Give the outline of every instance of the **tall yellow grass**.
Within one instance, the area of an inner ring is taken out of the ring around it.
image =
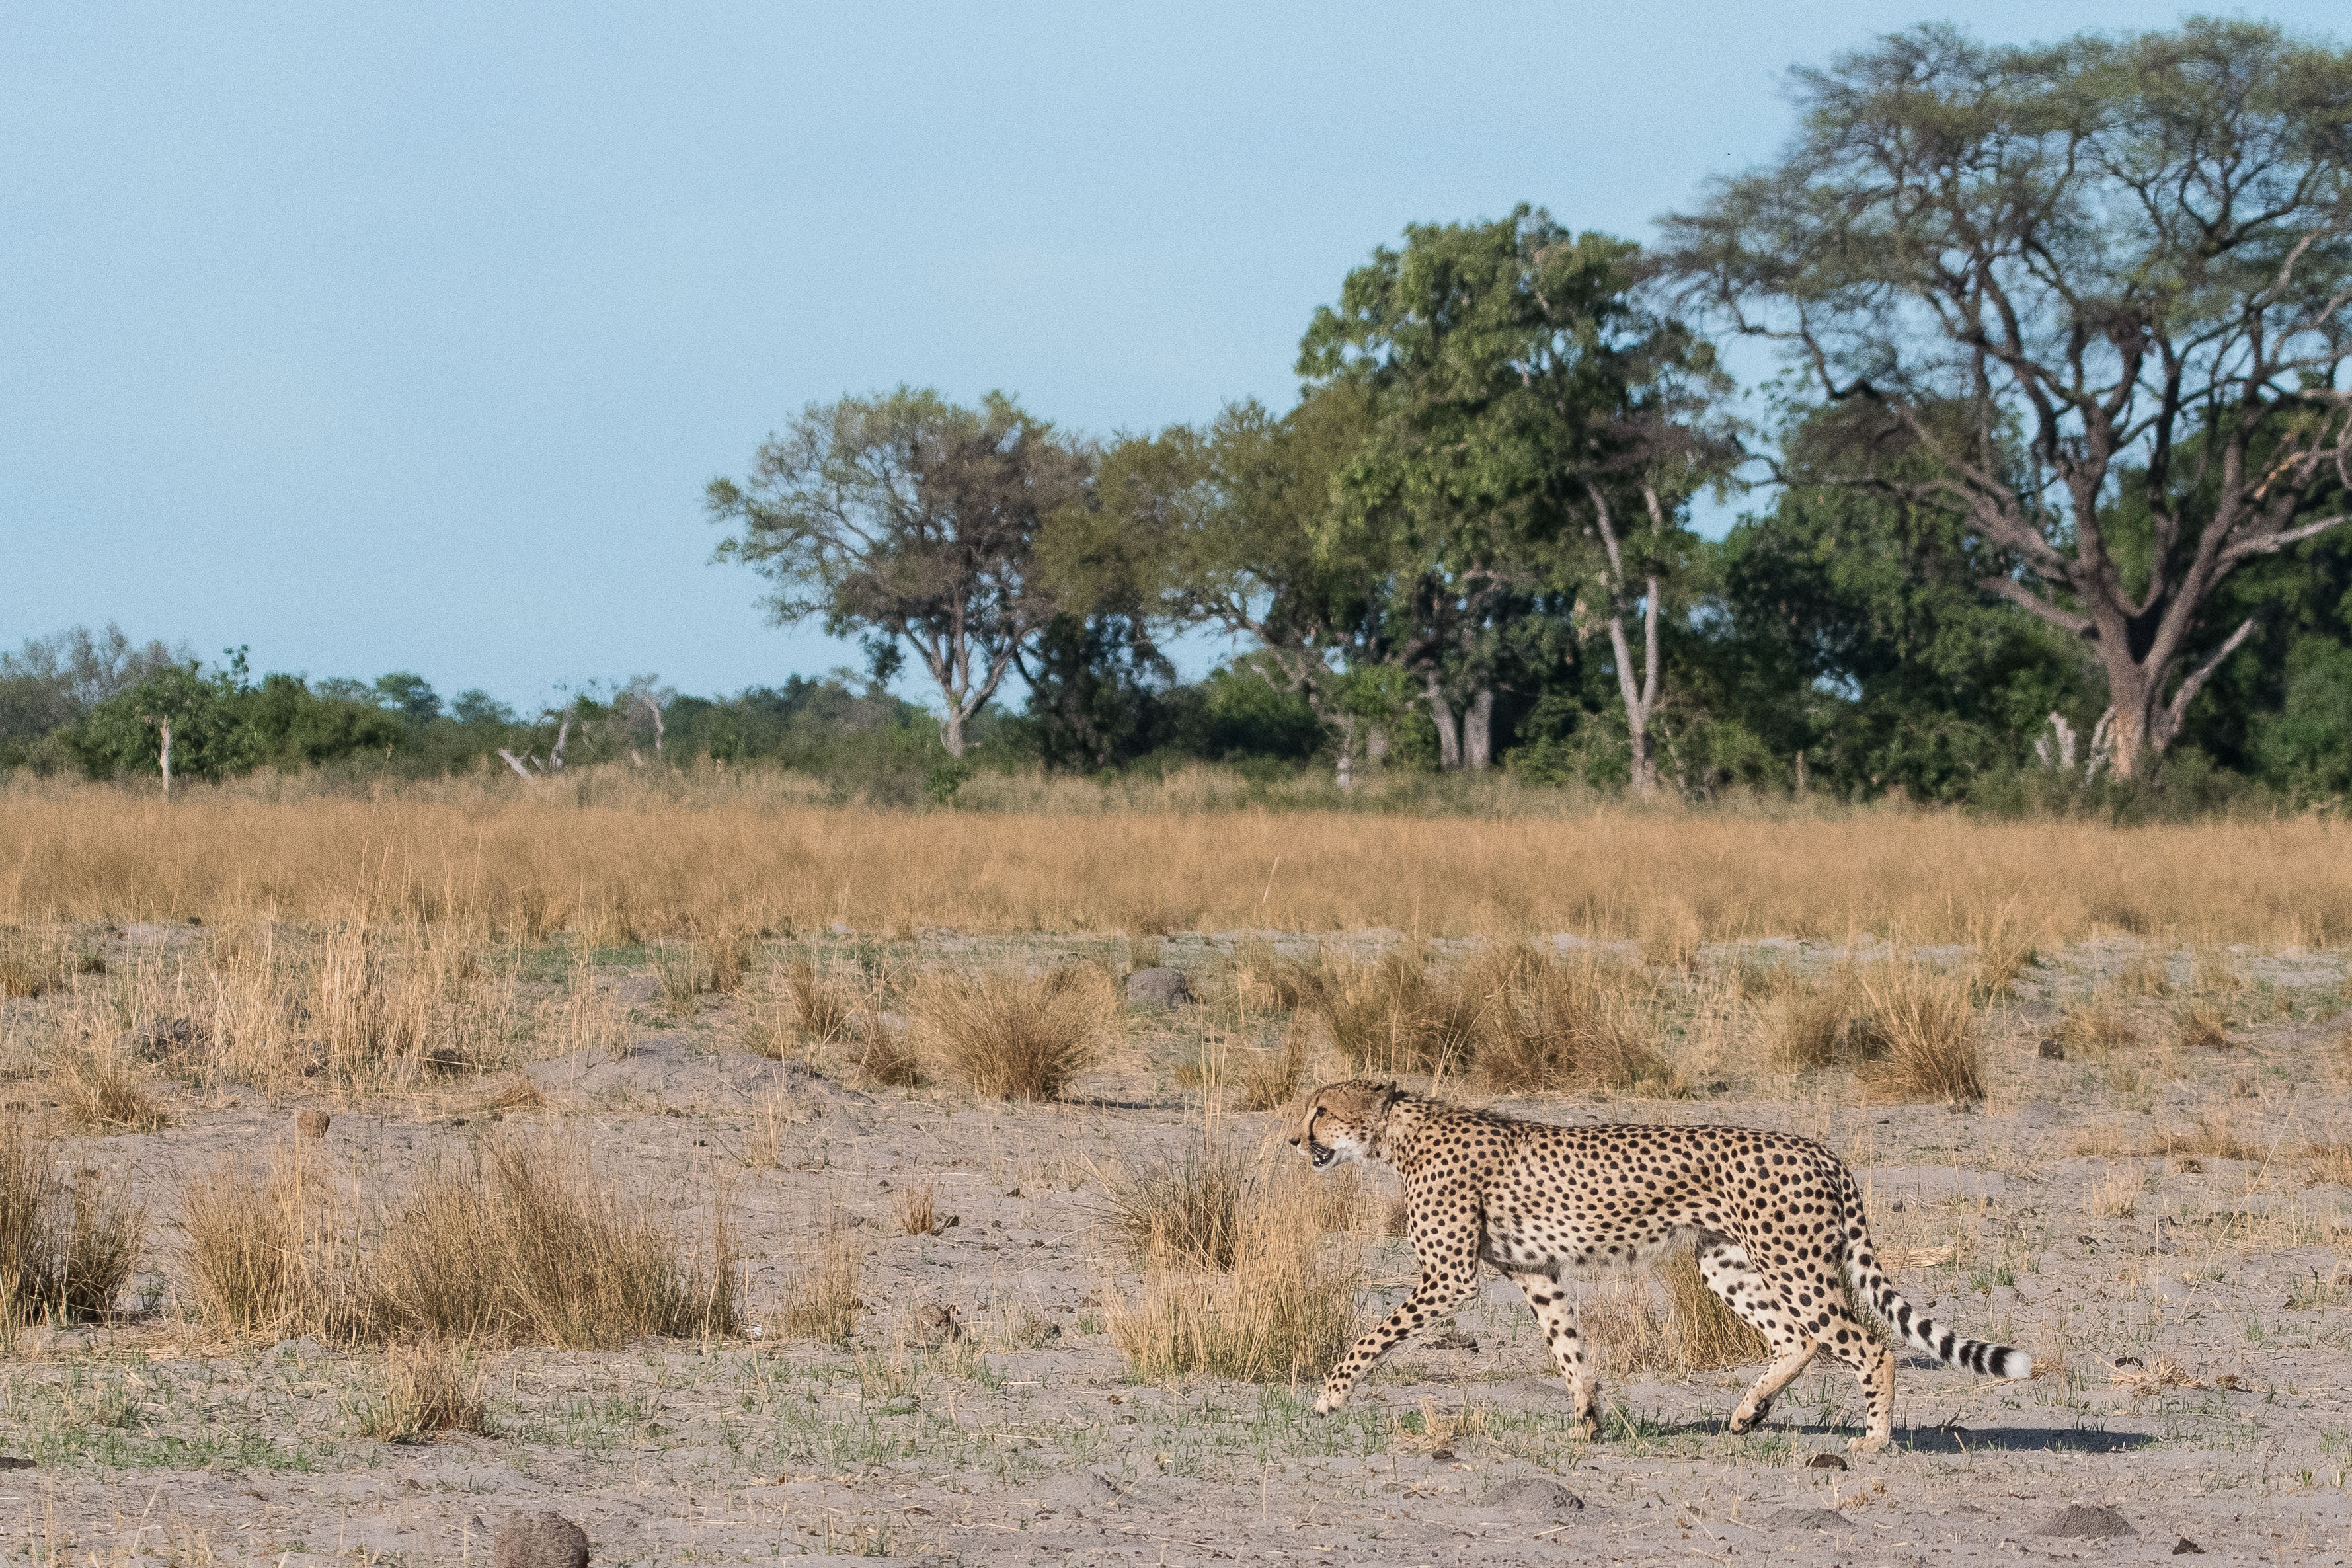
[[[1983,932],[1989,910],[2032,910],[2035,940],[2068,942],[2099,930],[2176,932],[2203,940],[2315,944],[2352,937],[2352,834],[2322,818],[2119,828],[2082,822],[1990,823],[1903,807],[1771,816],[1595,806],[1571,816],[1422,816],[1350,812],[1157,809],[1147,794],[1127,809],[1092,784],[1040,800],[1092,811],[896,811],[809,805],[783,788],[633,785],[624,777],[586,775],[530,793],[469,782],[415,786],[360,799],[265,783],[191,792],[172,803],[114,786],[0,784],[0,925],[98,920],[352,921],[386,928],[460,921],[533,942],[556,930],[688,935],[744,925],[809,930],[836,921],[875,931],[928,923],[973,931],[1389,928],[1432,935],[1576,930],[1667,944],[1780,933],[1832,937],[1866,930],[1916,942],[1966,942]]]

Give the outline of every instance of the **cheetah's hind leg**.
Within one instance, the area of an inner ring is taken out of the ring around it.
[[[1597,1387],[1580,1336],[1578,1314],[1564,1288],[1549,1273],[1511,1270],[1508,1276],[1523,1289],[1538,1327],[1542,1329],[1572,1400],[1571,1435],[1588,1441],[1597,1436]]]
[[[1741,1247],[1727,1238],[1700,1241],[1696,1259],[1707,1286],[1738,1316],[1764,1336],[1775,1358],[1732,1413],[1727,1428],[1735,1435],[1746,1433],[1767,1418],[1777,1394],[1807,1366],[1818,1346],[1816,1340],[1803,1331]]]

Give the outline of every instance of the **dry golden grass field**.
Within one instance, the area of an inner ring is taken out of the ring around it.
[[[2352,1553],[2352,1037],[2346,1016],[2352,879],[2342,830],[2319,818],[2130,829],[1893,810],[1640,811],[1495,794],[1477,811],[1240,810],[1197,786],[966,789],[990,809],[869,810],[771,775],[671,784],[593,774],[530,792],[466,783],[353,795],[269,783],[156,798],[95,787],[0,786],[0,1560],[45,1564],[473,1563],[519,1515],[561,1512],[607,1563],[877,1558],[934,1563],[1609,1563],[1778,1557],[1819,1564],[2071,1560],[2340,1563]],[[1603,1372],[1604,1431],[1579,1439],[1539,1333],[1507,1280],[1383,1363],[1339,1415],[1308,1413],[1323,1368],[1412,1282],[1391,1173],[1312,1174],[1282,1142],[1286,1110],[1318,1082],[1363,1073],[1542,1121],[1732,1122],[1822,1137],[1858,1171],[1882,1250],[1912,1302],[1962,1331],[2030,1350],[2042,1375],[2001,1384],[1900,1355],[1895,1449],[1847,1458],[1861,1400],[1843,1371],[1809,1370],[1757,1434],[1723,1430],[1759,1352],[1680,1259],[1573,1286]],[[2133,1535],[2042,1534],[2074,1501],[2119,1510]],[[1193,1000],[1163,1007],[1130,995],[1130,972],[1180,970]]]

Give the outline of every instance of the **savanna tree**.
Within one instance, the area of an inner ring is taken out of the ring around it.
[[[882,678],[910,647],[941,693],[940,742],[952,757],[965,755],[969,723],[996,694],[1023,646],[1056,612],[1055,597],[1037,569],[1036,544],[1048,519],[1085,503],[1093,454],[995,393],[975,409],[954,405],[932,391],[900,388],[886,395],[809,405],[787,429],[759,447],[747,479],[714,479],[705,495],[711,520],[732,528],[714,559],[749,563],[775,584],[767,605],[778,625],[818,617],[829,634],[858,636]]]
[[[1922,26],[1795,77],[1803,128],[1776,165],[1718,183],[1698,210],[1666,222],[1676,270],[1740,331],[1781,343],[1820,398],[1862,406],[1879,421],[1896,463],[1861,461],[1836,479],[1930,503],[1953,512],[1989,562],[1980,584],[2086,644],[2106,678],[2108,741],[2118,774],[2146,777],[2180,731],[2189,705],[2257,623],[2210,624],[2217,589],[2238,567],[2341,524],[2352,467],[2352,405],[2344,371],[2352,339],[2352,54],[2251,22],[2195,19],[2175,31],[2020,47],[1979,45],[1948,26]]]
[[[1661,625],[1671,581],[1690,546],[1682,507],[1706,475],[1712,446],[1694,433],[1716,379],[1706,344],[1646,306],[1638,289],[1639,249],[1630,242],[1568,229],[1525,205],[1497,223],[1410,226],[1402,249],[1381,249],[1346,279],[1339,306],[1318,310],[1303,342],[1298,371],[1312,387],[1360,386],[1373,410],[1369,433],[1339,476],[1340,510],[1327,541],[1387,560],[1386,610],[1438,732],[1443,765],[1483,769],[1492,757],[1491,719],[1498,677],[1546,595],[1580,599],[1586,584],[1600,589],[1633,747],[1633,781],[1645,794],[1657,787],[1649,729],[1661,695]],[[1637,662],[1626,623],[1641,616],[1643,650]]]

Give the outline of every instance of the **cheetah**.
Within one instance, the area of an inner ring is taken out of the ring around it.
[[[1465,1110],[1380,1083],[1359,1080],[1328,1085],[1308,1100],[1290,1142],[1320,1171],[1350,1159],[1385,1161],[1403,1175],[1409,1234],[1422,1264],[1417,1288],[1331,1368],[1314,1407],[1319,1415],[1343,1405],[1353,1383],[1395,1344],[1452,1313],[1475,1293],[1482,1258],[1521,1287],[1568,1386],[1579,1436],[1595,1435],[1596,1391],[1561,1279],[1565,1272],[1649,1261],[1685,1237],[1695,1240],[1698,1266],[1710,1289],[1768,1340],[1775,1358],[1730,1415],[1729,1431],[1747,1432],[1766,1417],[1776,1395],[1824,1348],[1858,1377],[1869,1404],[1866,1429],[1850,1447],[1874,1453],[1892,1437],[1893,1357],[1849,1306],[1848,1287],[1911,1344],[1949,1364],[2000,1377],[2030,1378],[2032,1360],[2011,1347],[1960,1338],[1919,1315],[1895,1290],[1874,1259],[1858,1186],[1844,1164],[1823,1144],[1797,1135],[1721,1127],[1553,1126]]]

